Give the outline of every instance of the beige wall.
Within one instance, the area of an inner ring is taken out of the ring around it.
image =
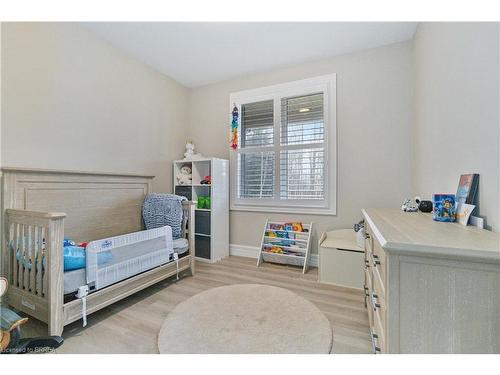
[[[317,76],[330,73],[337,73],[337,117],[338,173],[337,216],[319,216],[292,214],[279,214],[232,211],[230,217],[230,243],[255,247],[259,245],[265,219],[311,221],[316,225],[315,243],[319,232],[336,228],[349,228],[361,218],[361,207],[377,206],[399,207],[404,197],[408,197],[411,191],[410,162],[410,141],[413,101],[413,50],[411,41],[351,54],[240,78],[191,90],[189,96],[189,126],[191,137],[201,153],[208,155],[229,158],[229,93],[237,91]]]
[[[187,90],[179,84],[118,50],[77,24],[33,23],[4,23],[2,37],[2,110],[2,166],[12,166],[78,170],[141,173],[157,175],[153,188],[158,191],[171,191],[171,161],[182,156],[186,137]]]
[[[455,193],[460,174],[473,172],[480,173],[479,195],[481,215],[486,216],[488,224],[496,231],[500,231],[499,146],[499,25],[492,23],[424,23],[419,25],[415,38],[415,115],[413,165],[414,174],[413,187],[414,192],[429,199],[434,192],[448,192]]]
[[[2,67],[2,29],[3,25],[1,21],[0,24],[0,167],[2,164],[2,73],[1,75]],[[1,170],[0,169],[0,178],[2,174]],[[3,215],[0,215],[0,225],[1,223],[1,216]],[[0,227],[2,227],[1,224]]]
[[[314,221],[317,233],[336,228],[348,228],[361,217],[360,208],[372,206],[400,207],[402,199],[416,193],[426,197],[436,191],[455,191],[459,174],[473,171],[481,174],[480,190],[481,210],[495,230],[499,230],[499,102],[499,27],[495,24],[420,24],[415,40],[231,80],[190,90],[119,51],[76,24],[4,23],[0,38],[2,58],[0,163],[5,166],[146,173],[156,174],[155,191],[171,191],[170,175],[171,161],[182,156],[185,140],[192,137],[200,152],[210,156],[229,157],[228,100],[231,92],[254,88],[337,72],[337,122],[338,172],[337,216],[231,212],[231,244],[258,246],[265,219]],[[460,152],[467,146],[472,152]]]

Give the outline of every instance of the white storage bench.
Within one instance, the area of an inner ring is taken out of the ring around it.
[[[364,249],[357,245],[355,232],[351,229],[341,229],[323,233],[319,242],[319,282],[338,285],[348,287],[359,289],[363,289],[364,279]]]

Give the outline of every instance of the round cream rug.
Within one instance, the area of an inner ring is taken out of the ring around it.
[[[169,313],[162,326],[158,336],[159,353],[308,353],[330,353],[333,338],[330,323],[323,313],[309,301],[286,289],[263,285],[251,284],[242,284],[215,288],[198,294],[179,304]]]

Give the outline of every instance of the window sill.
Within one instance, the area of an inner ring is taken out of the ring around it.
[[[294,207],[285,207],[253,206],[231,205],[230,211],[244,211],[249,212],[272,213],[289,213],[300,214],[315,215],[336,216],[336,209],[327,209],[308,207],[310,208]]]

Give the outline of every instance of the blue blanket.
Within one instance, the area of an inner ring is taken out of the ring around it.
[[[68,245],[63,247],[64,271],[76,270],[77,269],[86,268],[86,249],[83,247]],[[19,262],[20,260],[23,266],[31,271],[31,249],[25,250],[21,261],[21,251],[18,249],[16,253],[16,257]],[[98,264],[103,264],[109,262],[113,256],[110,251],[106,251],[98,253]],[[46,265],[46,259],[45,255],[42,255],[42,267],[45,271]],[[36,270],[38,270],[38,265],[35,264]],[[38,254],[34,255],[37,259]],[[14,248],[12,245],[11,243],[11,247]]]
[[[153,193],[147,195],[144,201],[142,213],[146,229],[152,229],[164,226],[170,226],[172,229],[172,236],[174,240],[182,237],[182,227],[183,215],[182,202],[188,200],[184,197],[171,194],[165,194]]]

